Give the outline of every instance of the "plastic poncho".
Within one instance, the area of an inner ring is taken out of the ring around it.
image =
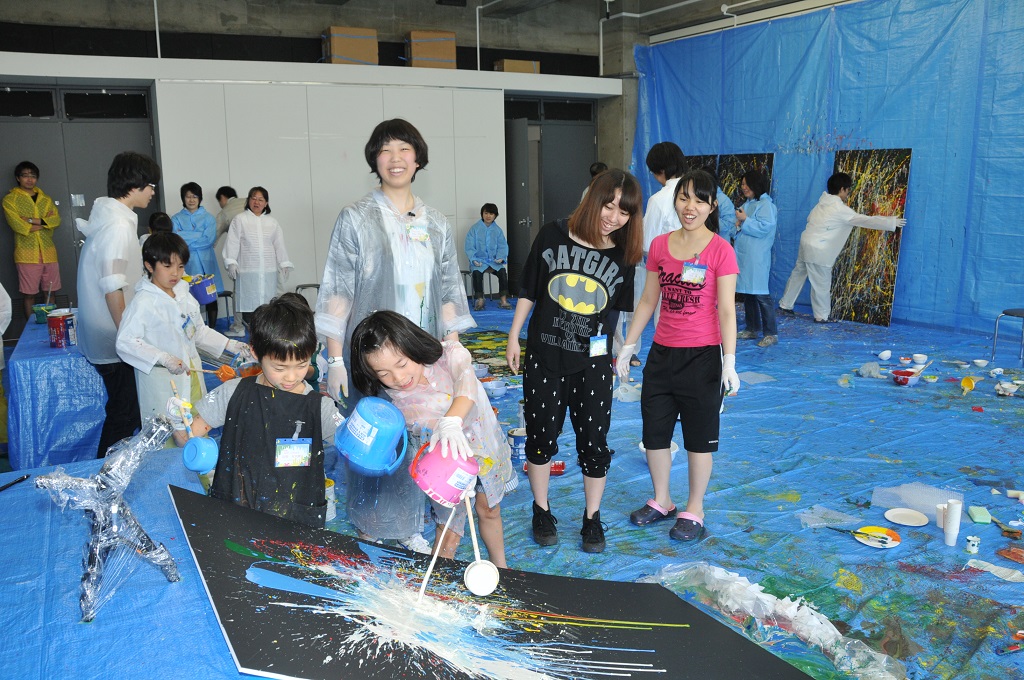
[[[733,233],[736,224],[735,207],[733,201],[718,187],[717,192],[716,199],[718,203],[719,229],[719,233],[729,241],[729,235]]]
[[[265,213],[257,216],[247,209],[231,221],[223,251],[225,266],[236,265],[238,269],[235,297],[235,309],[240,312],[252,312],[260,305],[270,301],[276,294],[279,269],[293,269],[284,244],[283,231],[275,218]]]
[[[225,350],[228,339],[205,324],[200,313],[199,304],[189,292],[189,283],[180,280],[175,287],[173,298],[147,279],[142,279],[135,285],[135,296],[126,310],[117,334],[116,347],[121,359],[135,368],[140,409],[143,419],[151,415],[163,415],[168,398],[172,396],[170,381],[174,380],[182,397],[195,403],[207,392],[202,373],[193,373],[189,376],[170,374],[158,361],[163,352],[181,359],[193,369],[202,369],[198,348],[213,356],[220,356]],[[191,389],[186,387],[191,379]]]
[[[465,241],[465,250],[471,270],[483,272],[490,268],[497,270],[507,267],[507,263],[509,250],[506,238],[499,225],[495,221],[489,226],[481,219],[469,228]],[[477,265],[476,261],[482,263]]]
[[[37,187],[35,197],[19,187],[13,187],[3,200],[3,207],[7,221],[14,234],[14,263],[57,263],[57,253],[53,238],[53,232],[61,223],[61,218],[51,198]],[[31,231],[34,227],[23,220],[27,216],[43,220],[43,229]]]
[[[853,228],[858,227],[895,232],[900,218],[883,216],[866,216],[858,213],[844,203],[838,195],[829,194],[826,190],[821,196],[818,203],[808,215],[805,231],[801,234],[798,259],[808,263],[830,267],[834,265]]]
[[[200,205],[193,214],[184,208],[173,216],[174,231],[184,239],[190,250],[190,258],[185,268],[186,274],[195,275],[213,274],[217,291],[223,291],[224,287],[214,248],[217,235],[217,226],[216,219]]]
[[[77,219],[77,228],[87,237],[80,252],[77,276],[77,288],[79,299],[77,319],[78,349],[94,365],[120,362],[115,345],[117,331],[106,302],[105,295],[119,290],[123,292],[126,308],[133,298],[136,284],[144,275],[137,234],[137,216],[133,210],[114,198],[103,197],[95,199],[88,221]]]
[[[673,204],[673,198],[677,184],[680,178],[670,178],[664,186],[649,198],[643,220],[644,230],[644,244],[643,251],[645,255],[649,252],[651,242],[659,235],[673,231],[681,226]]]
[[[12,305],[11,298],[1,284],[0,286],[0,336],[4,333],[8,327],[12,318]],[[5,363],[3,355],[2,348],[0,348],[0,371],[5,367]]]
[[[742,207],[747,216],[746,220],[729,234],[733,243],[740,271],[736,283],[736,292],[755,295],[765,295],[769,293],[768,282],[771,268],[772,250],[777,230],[777,208],[768,194],[762,194],[760,198],[747,200]]]
[[[351,332],[357,323],[374,310],[392,310],[401,313],[439,340],[451,332],[461,332],[476,325],[470,313],[451,228],[445,216],[416,199],[412,216],[400,214],[378,188],[340,212],[333,232],[316,309],[317,334],[343,342],[347,364]]]

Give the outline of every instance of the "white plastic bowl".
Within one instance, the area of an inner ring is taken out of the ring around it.
[[[922,365],[928,362],[928,355],[924,354],[916,353],[912,355],[913,364],[918,365]]]
[[[479,379],[487,376],[489,372],[489,368],[488,365],[481,363],[474,363],[473,366],[476,377]]]
[[[501,397],[507,392],[507,384],[504,380],[498,379],[493,380],[482,383],[486,393],[490,399]]]

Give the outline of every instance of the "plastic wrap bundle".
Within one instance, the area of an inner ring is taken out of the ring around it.
[[[818,647],[830,658],[837,669],[861,680],[899,680],[906,677],[905,667],[898,661],[882,653],[873,651],[864,642],[844,637],[829,620],[800,598],[792,601],[788,598],[780,599],[763,591],[762,587],[737,574],[703,562],[669,565],[643,581],[659,583],[675,592],[692,592],[728,617],[754,619],[744,626],[749,636],[759,643],[763,627],[777,627],[791,632],[808,644]]]
[[[132,573],[138,565],[139,558],[159,567],[169,581],[174,582],[180,579],[174,560],[164,546],[155,544],[142,528],[124,499],[123,494],[146,454],[163,446],[172,432],[172,425],[163,417],[155,419],[147,419],[141,432],[110,447],[102,467],[95,476],[88,478],[70,477],[60,467],[50,474],[36,478],[36,487],[48,490],[52,500],[61,507],[84,510],[91,523],[91,534],[85,553],[80,602],[84,622],[92,622],[98,609]]]

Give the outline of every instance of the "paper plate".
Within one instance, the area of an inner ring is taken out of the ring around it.
[[[901,540],[899,535],[890,529],[877,526],[866,526],[858,528],[858,531],[868,534],[887,537],[888,541],[884,544],[872,538],[859,535],[852,536],[859,542],[870,547],[881,548],[893,548],[900,544]]]
[[[902,525],[913,527],[924,526],[928,524],[929,520],[927,516],[920,512],[909,508],[893,508],[888,510],[884,513],[884,517],[891,522]]]

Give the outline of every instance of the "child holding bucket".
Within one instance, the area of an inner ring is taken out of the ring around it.
[[[584,478],[585,509],[582,520],[582,550],[597,554],[605,549],[604,529],[599,512],[611,459],[607,436],[611,420],[612,380],[609,333],[615,330],[619,311],[632,311],[634,266],[641,259],[643,240],[641,188],[635,177],[621,170],[612,168],[596,176],[579,206],[567,220],[556,221],[543,226],[531,248],[520,279],[522,290],[509,333],[506,356],[509,367],[518,373],[520,362],[519,333],[530,315],[527,340],[528,356],[524,369],[527,470],[533,495],[533,538],[542,547],[557,544],[556,520],[549,505],[550,463],[559,450],[557,442],[568,408],[576,439],[577,458]]]
[[[363,394],[376,395],[382,387],[402,414],[409,428],[429,428],[432,432],[430,447],[440,443],[442,456],[476,456],[480,465],[475,506],[479,519],[480,533],[491,561],[498,567],[506,567],[500,503],[507,487],[516,477],[511,462],[510,449],[481,383],[476,377],[470,353],[456,341],[441,342],[399,313],[378,310],[364,319],[353,330],[350,361],[353,384]],[[466,517],[466,505],[460,504],[451,509],[431,500],[438,527],[444,525],[450,512],[455,512],[449,532],[438,549],[441,556],[452,558],[460,541]],[[442,537],[438,529],[436,542]]]
[[[674,205],[681,228],[655,238],[650,246],[645,287],[618,358],[617,369],[624,380],[628,375],[628,359],[660,298],[661,312],[655,328],[654,341],[645,364],[641,403],[644,445],[655,496],[630,515],[630,521],[639,527],[674,517],[675,523],[669,537],[682,541],[697,541],[705,535],[703,500],[711,477],[713,453],[718,450],[720,410],[723,396],[736,393],[741,385],[735,369],[736,326],[735,291],[738,269],[735,253],[727,241],[718,234],[716,181],[709,173],[699,170],[686,173],[675,186]],[[677,511],[670,494],[671,441],[677,419],[681,421],[688,462],[689,492],[685,510]]]
[[[166,402],[171,393],[170,381],[175,378],[179,390],[193,403],[198,402],[206,392],[198,348],[216,357],[226,350],[234,354],[248,353],[247,347],[218,333],[203,322],[198,303],[189,291],[189,284],[182,279],[190,254],[186,242],[173,232],[154,232],[142,247],[142,258],[147,276],[135,285],[134,296],[126,309],[116,336],[116,348],[120,358],[134,368],[141,418],[163,414]]]
[[[250,338],[253,353],[263,369],[260,375],[230,380],[217,387],[195,405],[196,417],[190,418],[193,436],[204,437],[212,428],[224,426],[210,496],[315,527],[324,527],[327,503],[325,493],[324,440],[332,438],[342,419],[333,401],[313,390],[304,379],[317,343],[312,310],[296,301],[277,297],[253,311]],[[188,439],[181,413],[182,401],[172,397],[167,403],[167,414],[175,424],[174,441],[181,447]]]

